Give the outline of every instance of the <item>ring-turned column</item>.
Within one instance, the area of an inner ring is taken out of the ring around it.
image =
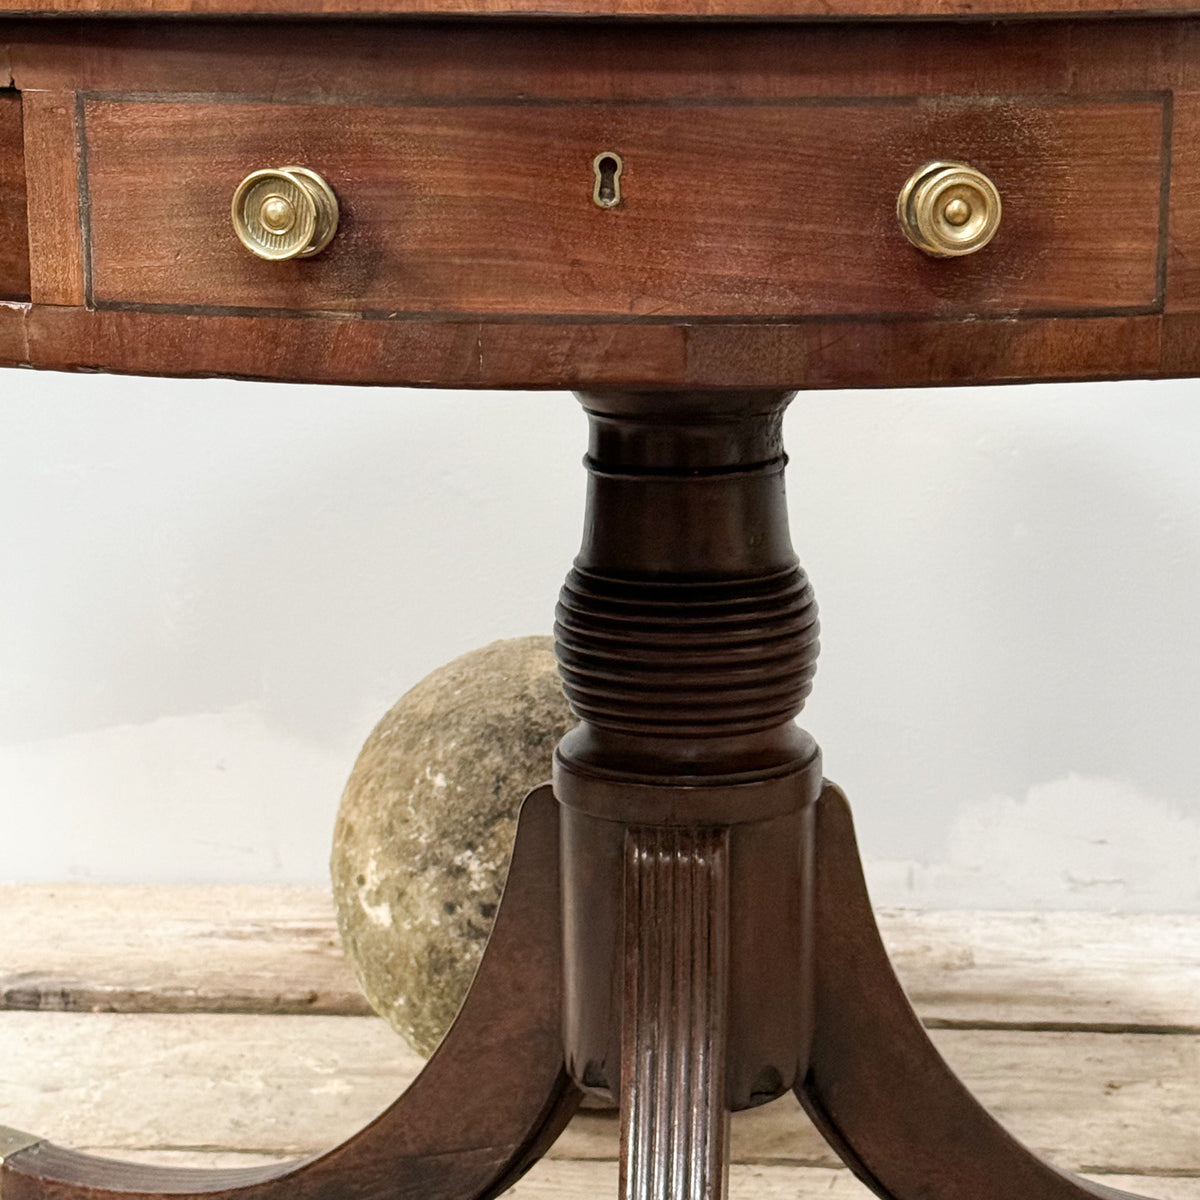
[[[581,723],[559,744],[554,787],[562,806],[566,961],[565,1031],[568,1067],[582,1087],[622,1102],[622,1194],[630,1200],[707,1200],[723,1190],[727,1112],[767,1101],[791,1086],[804,1068],[811,1025],[805,931],[808,918],[805,828],[821,782],[817,746],[794,723],[812,684],[818,646],[816,604],[788,534],[781,422],[790,392],[590,393],[581,397],[591,422],[584,543],[561,595],[555,630],[564,689]]]

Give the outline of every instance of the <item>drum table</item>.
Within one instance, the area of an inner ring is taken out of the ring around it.
[[[591,418],[584,545],[560,597],[556,633],[563,680],[580,723],[558,748],[554,780],[526,799],[502,909],[468,1001],[423,1075],[387,1112],[340,1147],[287,1167],[192,1172],[98,1160],[10,1130],[0,1137],[2,1200],[144,1200],[177,1195],[246,1200],[480,1200],[500,1193],[547,1149],[586,1092],[621,1104],[621,1195],[629,1200],[720,1200],[725,1190],[728,1115],[791,1091],[860,1180],[889,1200],[1079,1200],[1124,1194],[1056,1171],[1007,1136],[937,1056],[895,980],[872,919],[845,798],[823,778],[817,746],[793,723],[810,689],[817,652],[817,609],[786,529],[780,417],[794,389],[1200,374],[1200,25],[1193,0],[0,0],[0,362],[45,368],[387,385],[574,389]]]

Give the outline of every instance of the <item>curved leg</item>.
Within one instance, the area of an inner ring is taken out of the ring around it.
[[[814,937],[815,1034],[806,1078],[795,1090],[811,1119],[854,1174],[884,1200],[1137,1200],[1132,1195],[1058,1171],[1020,1144],[987,1112],[948,1067],[927,1036],[893,972],[877,929],[862,873],[849,807],[839,788],[826,784],[816,811]]]
[[[482,1200],[500,1193],[543,1154],[573,1114],[581,1095],[564,1071],[561,1026],[561,956],[558,807],[549,785],[532,791],[522,808],[509,877],[490,941],[469,994],[450,1032],[415,1082],[387,1111],[341,1146],[310,1160],[281,1166],[214,1171],[148,1167],[79,1154],[41,1141],[9,1154],[0,1168],[0,1192],[5,1200],[146,1200],[185,1195],[242,1200]]]

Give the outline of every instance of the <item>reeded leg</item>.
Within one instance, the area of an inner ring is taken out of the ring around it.
[[[896,978],[878,932],[863,877],[848,804],[839,789],[827,784],[818,803],[815,833],[814,975],[815,1027],[808,1071],[795,1090],[812,1120],[854,1173],[883,1200],[1131,1200],[1129,1194],[1058,1171],[1015,1140],[981,1105],[951,1071],[929,1039]]]
[[[625,877],[625,933],[621,1119],[621,1200],[722,1200],[727,1190],[728,1120],[725,1093],[729,931],[728,830],[634,829],[626,834]]]
[[[451,1031],[415,1082],[385,1113],[341,1146],[306,1162],[265,1168],[215,1171],[156,1168],[90,1157],[41,1141],[9,1154],[0,1168],[2,1200],[155,1200],[172,1195],[247,1200],[483,1200],[502,1192],[545,1151],[573,1114],[581,1096],[562,1068],[561,947],[558,807],[549,786],[531,792],[522,809],[508,881],[493,932],[471,990]]]

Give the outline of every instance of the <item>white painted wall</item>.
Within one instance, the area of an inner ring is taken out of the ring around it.
[[[399,694],[437,664],[495,638],[549,630],[557,587],[578,543],[585,421],[569,396],[402,392],[7,373],[0,386],[0,880],[322,881],[339,792],[365,733]],[[889,393],[818,393],[797,400],[788,420],[794,537],[822,601],[825,653],[805,722],[825,745],[827,772],[851,791],[877,902],[916,905],[1200,910],[1200,395],[1190,382]]]

